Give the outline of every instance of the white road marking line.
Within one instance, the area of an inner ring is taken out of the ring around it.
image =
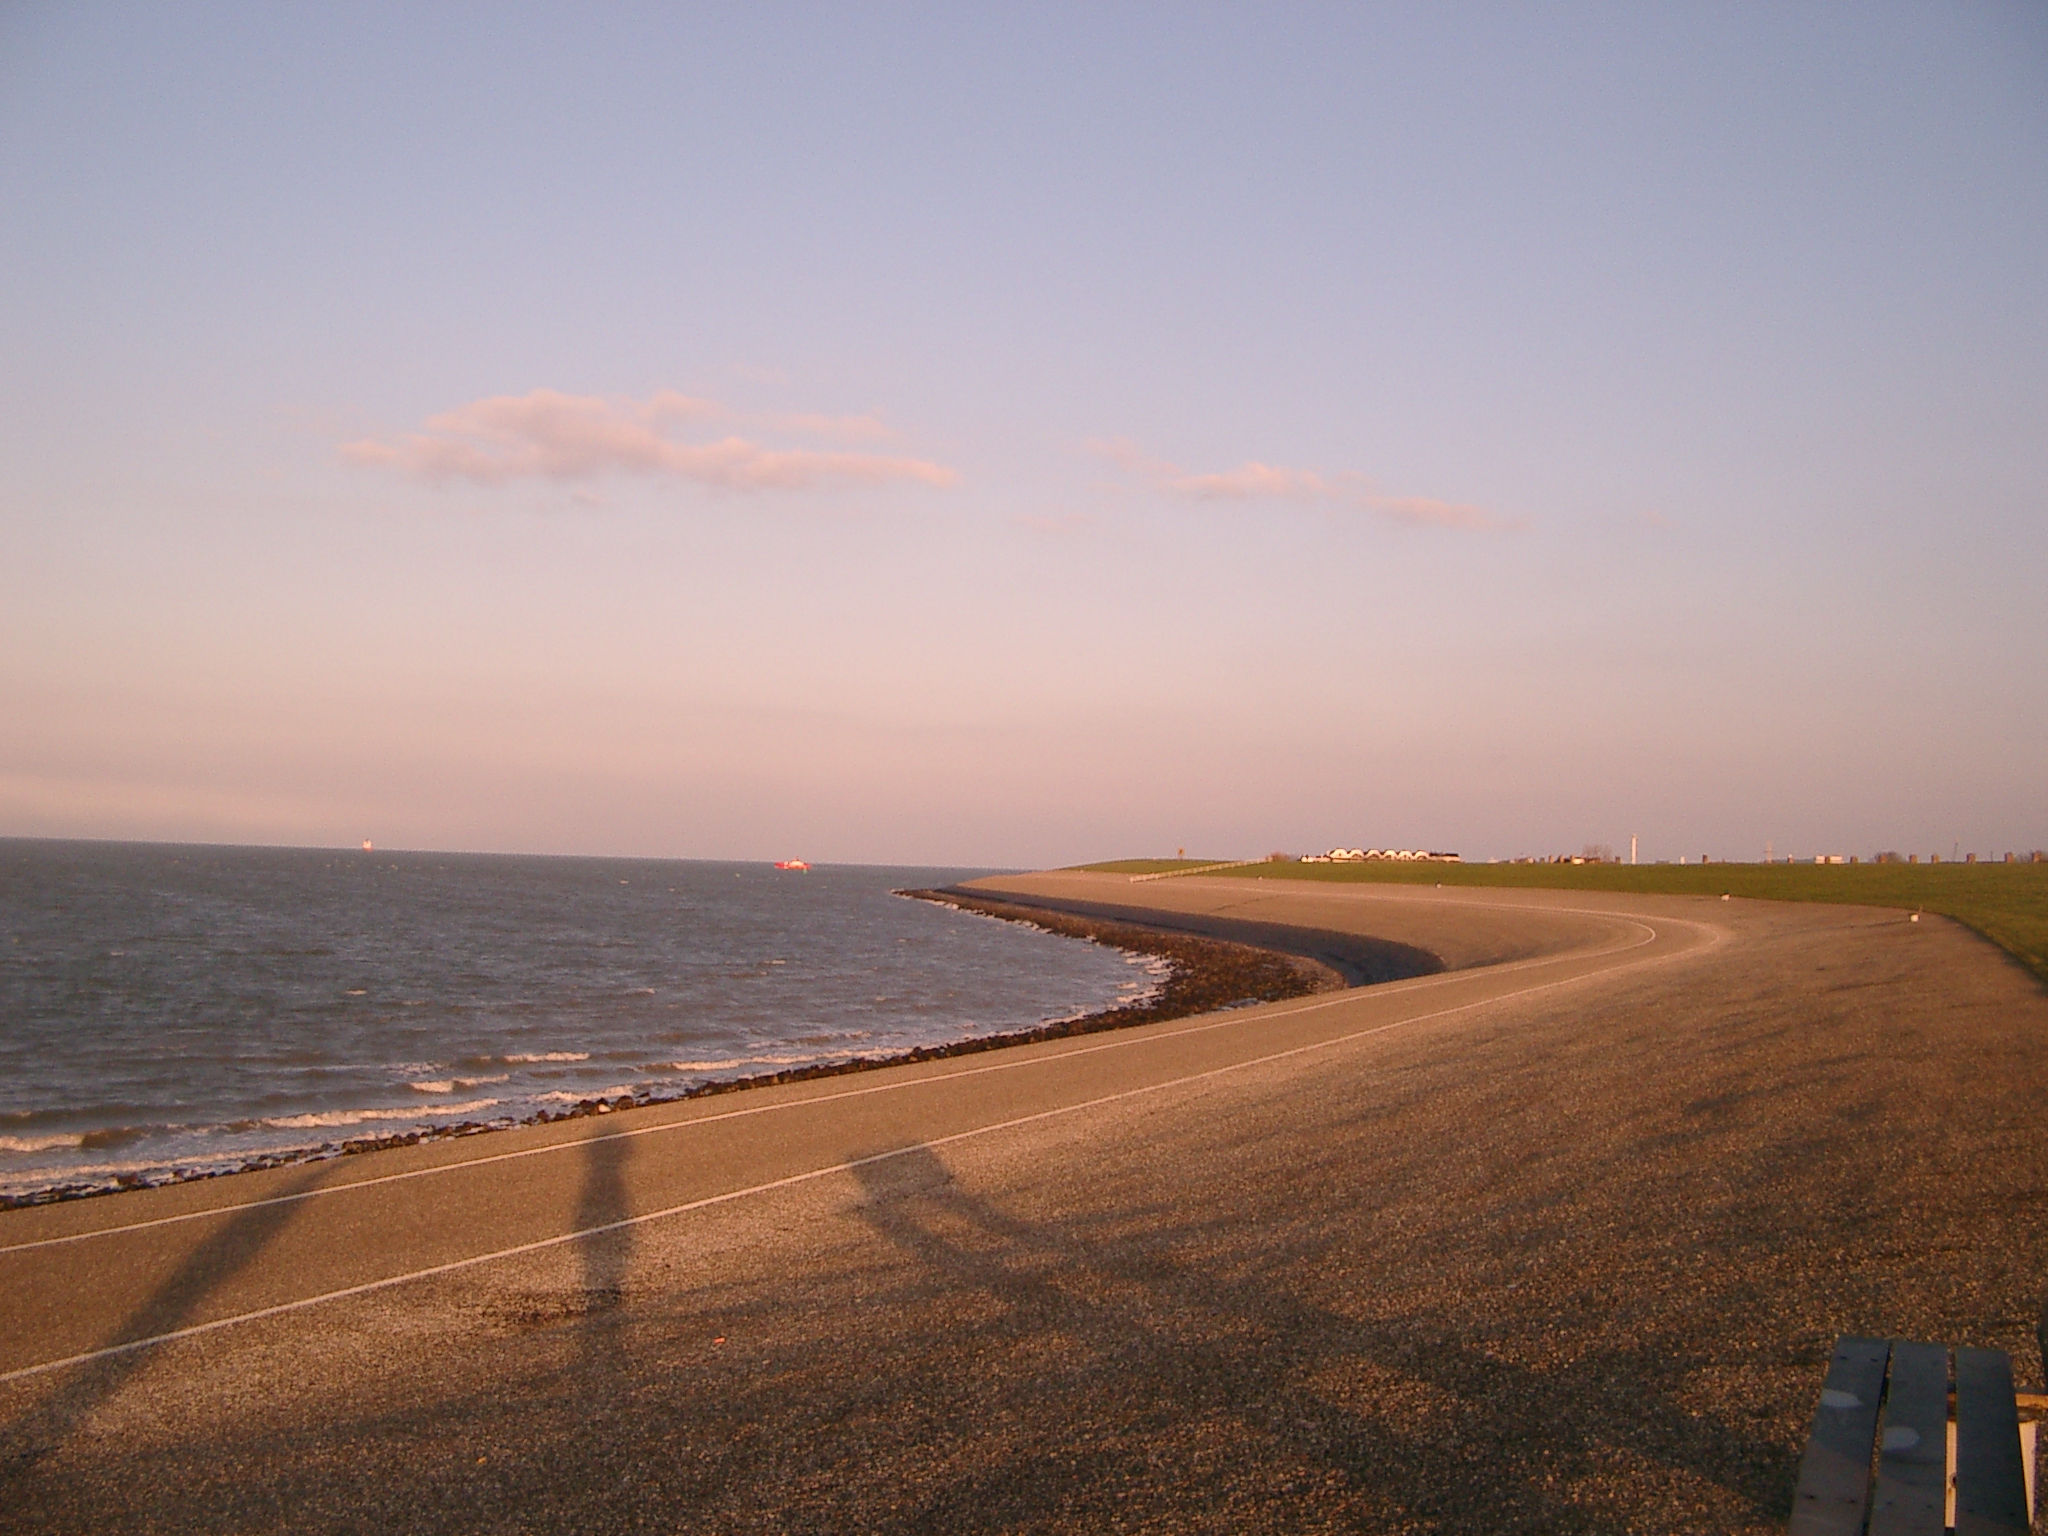
[[[144,1349],[389,1288],[782,1189],[926,1150],[1233,1074],[1270,1063],[1333,1048],[1401,1028],[1529,996],[1587,979],[1585,975],[1575,975],[1318,1041],[1196,1073],[917,1142],[904,1147],[849,1160],[603,1224],[396,1275],[1,1373],[0,1385]],[[1644,937],[1608,953],[1623,953],[1655,941],[1656,930],[1642,924]],[[1716,947],[1724,935],[1707,924],[1684,924],[1713,934],[1709,947]]]
[[[722,1112],[447,1163],[281,1195],[74,1233],[0,1246],[0,1255],[56,1246],[320,1198],[514,1160],[582,1149],[596,1141],[668,1133],[745,1117],[787,1111],[997,1072],[1018,1070],[1072,1057],[1287,1017],[1359,1000],[1353,994],[1367,989],[1349,989],[1267,1013],[1233,1012],[1206,1022],[1148,1034],[1136,1028],[1109,1041],[1002,1062]],[[1498,976],[1533,967],[1604,958],[1655,941],[1656,931],[1633,915],[1595,909],[1545,908],[1572,914],[1624,919],[1644,935],[1633,943],[1402,980],[1369,989],[1375,999],[1482,975]],[[1462,905],[1526,911],[1522,903],[1470,902]],[[1690,927],[1710,927],[1677,919],[1666,919]]]

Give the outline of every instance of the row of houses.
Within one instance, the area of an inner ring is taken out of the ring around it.
[[[1339,863],[1376,861],[1429,862],[1461,862],[1460,855],[1456,853],[1415,850],[1339,848],[1323,854],[1304,854],[1299,861],[1306,863]]]

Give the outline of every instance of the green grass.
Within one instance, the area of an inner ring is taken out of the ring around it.
[[[1084,871],[1133,875],[1158,873],[1180,869],[1192,869],[1224,861],[1212,859],[1124,859],[1084,865],[1075,867]]]
[[[2048,983],[2048,863],[1796,865],[1724,864],[1691,865],[1541,864],[1305,864],[1289,861],[1229,870],[1226,877],[1355,883],[1380,883],[1486,887],[1529,887],[1655,894],[1674,894],[1867,905],[1923,910],[1956,919],[2009,952]],[[1129,860],[1083,866],[1104,872],[1145,873],[1212,862],[1208,860]]]

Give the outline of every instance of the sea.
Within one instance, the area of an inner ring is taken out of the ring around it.
[[[1158,961],[893,893],[951,883],[993,870],[823,865],[804,872],[744,863],[0,839],[0,1197],[13,1201],[157,1183],[338,1151],[346,1141],[458,1126],[507,1126],[596,1099],[675,1096],[701,1085],[801,1066],[871,1058],[1077,1016],[1143,997],[1161,981]]]

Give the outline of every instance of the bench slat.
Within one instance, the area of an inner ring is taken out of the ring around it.
[[[1944,1536],[1946,1521],[1949,1358],[1946,1346],[1894,1341],[1890,1353],[1890,1371],[1878,1441],[1878,1467],[1869,1528],[1870,1536]]]
[[[1868,1504],[1871,1453],[1890,1346],[1887,1341],[1846,1337],[1839,1340],[1829,1368],[1801,1466],[1789,1529],[1790,1536],[1861,1536]]]
[[[1956,1536],[2027,1536],[2029,1521],[2010,1357],[2004,1351],[1958,1347],[1956,1351],[1957,1465]]]

